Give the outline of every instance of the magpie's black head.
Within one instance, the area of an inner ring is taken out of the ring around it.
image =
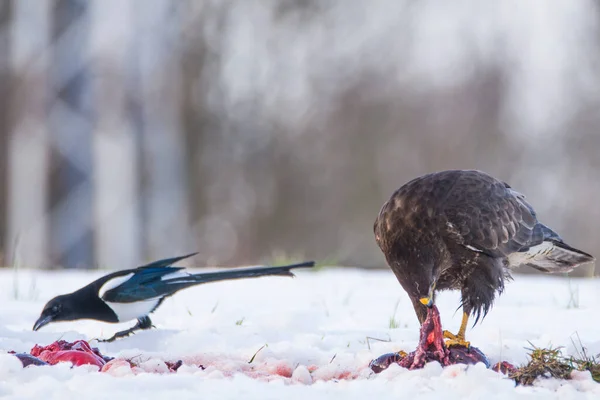
[[[73,300],[70,295],[60,295],[47,302],[40,316],[33,326],[33,330],[36,331],[42,327],[52,322],[61,321],[68,321],[77,319],[77,313],[74,312],[76,308]]]

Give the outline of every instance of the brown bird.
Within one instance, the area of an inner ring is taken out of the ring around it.
[[[420,323],[426,319],[427,307],[434,305],[436,292],[442,290],[461,290],[462,322],[457,335],[444,331],[447,345],[469,345],[464,336],[470,314],[475,317],[475,324],[488,313],[497,294],[501,294],[506,280],[510,278],[510,269],[525,264],[546,273],[569,272],[578,265],[593,262],[593,256],[566,244],[557,233],[538,221],[534,210],[522,194],[514,190],[507,184],[483,172],[472,170],[450,170],[425,175],[412,180],[398,189],[382,207],[374,225],[375,238],[389,265],[411,300]]]

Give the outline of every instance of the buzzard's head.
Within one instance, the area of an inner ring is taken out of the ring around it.
[[[395,260],[395,264],[402,263],[407,263],[401,267],[393,269],[400,283],[411,299],[418,299],[420,303],[430,308],[434,303],[434,293],[436,286],[436,278],[434,275],[434,270],[433,263],[421,262],[414,260],[407,262],[403,260]]]
[[[383,204],[373,225],[373,229],[376,242],[385,256],[388,263],[406,292],[414,303],[418,300],[427,307],[433,307],[433,296],[435,288],[436,274],[435,267],[436,263],[435,252],[430,248],[423,247],[420,240],[435,231],[427,222],[422,220],[418,203],[406,203],[402,198],[395,194],[392,198]]]

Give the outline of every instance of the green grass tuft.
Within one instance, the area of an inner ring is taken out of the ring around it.
[[[400,321],[396,319],[396,314],[399,304],[400,300],[398,300],[395,305],[394,310],[392,316],[390,316],[388,325],[389,329],[398,329],[400,326]]]
[[[579,371],[589,371],[592,377],[596,382],[600,382],[600,355],[592,356],[588,355],[582,346],[577,356],[566,357],[562,355],[560,347],[556,348],[538,348],[532,345],[532,348],[526,349],[530,351],[529,358],[529,362],[518,368],[508,376],[516,381],[517,384],[527,386],[531,385],[539,378],[554,378],[566,380],[571,379],[571,373],[576,370]]]
[[[520,367],[513,373],[508,376],[513,379],[518,384],[528,386],[533,384],[535,380],[541,377],[548,378],[569,379],[573,369],[569,363],[562,357],[560,348],[538,348],[534,346],[528,349],[530,353],[529,355],[530,359],[528,363]]]

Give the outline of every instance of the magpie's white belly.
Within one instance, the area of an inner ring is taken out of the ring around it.
[[[132,303],[122,303],[106,302],[107,305],[114,311],[118,318],[119,322],[124,322],[132,320],[148,315],[155,308],[159,301],[159,298],[158,298],[145,301],[141,301]]]

